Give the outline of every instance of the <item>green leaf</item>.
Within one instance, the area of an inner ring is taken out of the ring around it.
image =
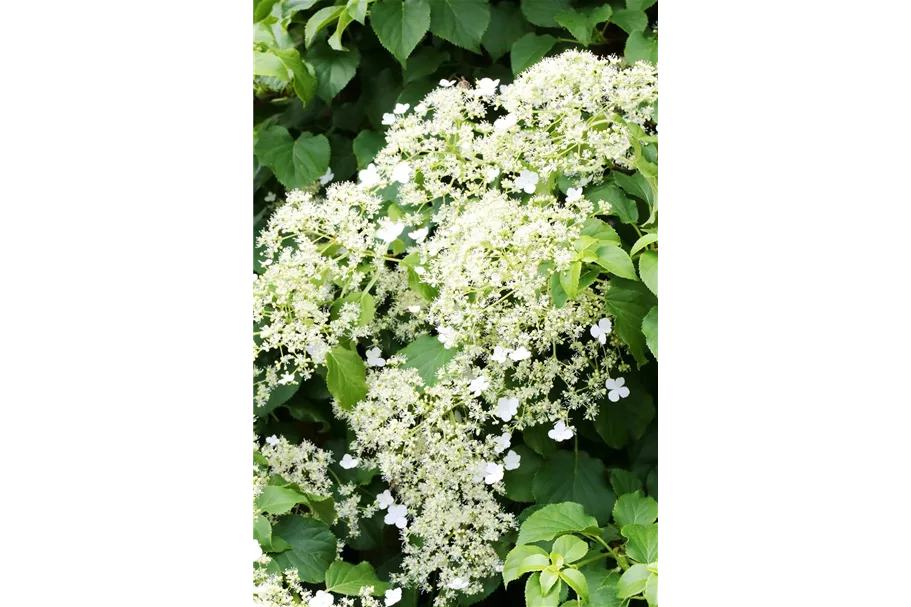
[[[642,331],[645,336],[646,342],[648,347],[658,361],[658,306],[654,306],[643,319],[642,326]]]
[[[542,555],[546,560],[547,554],[544,550],[537,546],[531,545],[518,545],[508,553],[505,560],[502,574],[505,587],[509,582],[518,579],[521,575],[518,571],[521,563],[528,557],[535,554]]]
[[[329,46],[337,51],[346,51],[346,50],[341,41],[342,34],[347,27],[353,20],[351,15],[346,11],[339,15],[336,30],[332,36],[328,40]]]
[[[276,78],[285,83],[291,82],[292,78],[292,74],[280,59],[272,53],[267,53],[254,51],[254,75],[268,76]]]
[[[365,22],[369,0],[347,0],[346,9],[351,18],[363,25]]]
[[[587,601],[589,598],[589,591],[587,582],[583,573],[576,569],[568,568],[561,570],[559,575],[561,579],[567,583],[576,593],[578,596]]]
[[[436,336],[426,335],[419,338],[398,352],[398,354],[405,356],[407,361],[403,367],[417,369],[426,386],[432,386],[436,384],[436,375],[458,352],[457,348],[446,349]]]
[[[588,604],[592,606],[605,607],[623,607],[629,602],[616,596],[616,587],[620,577],[616,571],[589,567],[584,570],[590,594]]]
[[[591,43],[593,27],[586,16],[573,10],[559,13],[555,16],[555,20],[572,34],[574,38],[586,47]]]
[[[260,21],[266,18],[271,13],[273,6],[278,0],[254,0],[254,22]]]
[[[611,510],[616,498],[606,481],[604,464],[599,459],[591,457],[585,451],[579,451],[577,455],[568,451],[556,451],[544,464],[535,477],[533,484],[533,492],[537,503],[575,502],[582,505],[586,511],[594,515],[599,523],[606,524],[610,519]]]
[[[647,233],[640,237],[634,244],[630,251],[630,255],[634,255],[635,253],[653,243],[658,241],[658,233]]]
[[[658,511],[658,506],[656,501],[652,497],[644,496],[639,492],[634,493],[624,495],[619,497],[614,505],[613,514],[614,520],[621,530],[628,525],[648,525],[657,521]]]
[[[360,314],[358,320],[358,326],[366,326],[373,320],[375,312],[375,304],[373,296],[368,293],[356,292],[350,294],[343,298],[336,301],[330,308],[330,317],[333,321],[338,318],[343,305],[347,303],[356,303],[360,308]]]
[[[327,374],[326,378],[327,388],[343,409],[350,410],[361,400],[366,396],[367,392],[365,367],[363,361],[357,353],[340,346],[336,346],[327,354],[326,359]]]
[[[593,202],[607,202],[610,206],[609,211],[602,208],[599,209],[599,213],[606,213],[616,215],[623,223],[630,224],[636,224],[638,221],[638,209],[635,202],[627,197],[621,189],[615,184],[611,183],[607,183],[595,187],[590,190],[585,192],[585,197]]]
[[[365,586],[373,586],[372,596],[380,596],[392,587],[390,583],[379,580],[373,567],[369,562],[363,562],[357,565],[353,565],[345,562],[336,560],[331,564],[325,574],[326,591],[351,596],[358,596],[361,588]]]
[[[325,573],[336,554],[336,538],[326,524],[315,519],[296,515],[285,515],[273,528],[273,537],[278,536],[289,545],[290,549],[272,556],[282,571],[291,567],[297,569],[301,580],[308,583],[323,583]]]
[[[639,61],[646,61],[657,65],[658,51],[658,39],[651,35],[646,35],[641,32],[633,32],[628,37],[625,45],[624,56],[626,60],[629,64],[633,64]]]
[[[559,581],[560,577],[555,571],[549,569],[545,569],[540,572],[539,579],[541,589],[541,593],[545,595],[549,593],[556,583]]]
[[[658,294],[658,252],[653,250],[649,250],[642,253],[639,260],[639,271],[642,282],[657,296]]]
[[[307,498],[303,495],[292,489],[286,487],[266,486],[263,490],[257,497],[255,501],[256,506],[260,511],[272,514],[284,514],[290,511],[292,507],[300,503],[307,503]]]
[[[584,223],[581,235],[591,237],[606,244],[612,244],[621,245],[621,240],[615,229],[605,222],[596,218],[589,218]]]
[[[604,268],[613,274],[621,277],[633,280],[637,280],[637,276],[632,262],[629,256],[620,246],[611,245],[598,248],[598,255],[597,264]]]
[[[610,471],[610,483],[616,495],[620,496],[642,490],[642,484],[635,473],[617,468]]]
[[[551,551],[562,556],[565,563],[572,563],[578,561],[588,553],[589,547],[587,543],[573,535],[564,535],[557,538],[554,543]]]
[[[616,182],[621,188],[631,195],[636,196],[647,202],[651,207],[654,203],[654,197],[652,189],[644,175],[638,171],[630,176],[616,171],[613,175]]]
[[[550,540],[567,533],[587,533],[600,534],[597,520],[586,513],[584,507],[578,503],[567,502],[556,504],[549,504],[532,513],[521,525],[519,535],[516,541],[518,545]]]
[[[271,525],[268,519],[264,516],[259,514],[254,522],[253,533],[254,538],[259,542],[265,551],[271,551],[272,535]]]
[[[543,459],[529,448],[524,445],[516,445],[511,448],[521,457],[519,468],[512,470],[505,470],[504,479],[506,494],[509,499],[519,502],[535,502],[532,490],[533,478],[543,463]]]
[[[306,492],[306,496],[308,500],[307,505],[315,517],[328,525],[332,525],[335,521],[337,514],[336,514],[334,498],[315,495]]]
[[[287,189],[302,188],[316,180],[324,174],[329,165],[330,153],[329,141],[322,135],[313,136],[309,133],[302,133],[297,142],[293,141],[286,128],[274,125],[260,129],[254,150],[259,160],[271,168],[276,177]]]
[[[514,42],[511,48],[511,53],[510,57],[513,74],[518,74],[538,61],[545,56],[558,40],[549,34],[539,35],[529,32]]]
[[[448,51],[442,51],[433,47],[423,47],[409,59],[404,75],[404,81],[406,85],[411,82],[432,74],[440,67],[440,65],[449,59],[450,55]]]
[[[526,606],[543,607],[558,607],[560,596],[559,585],[546,595],[542,594],[540,582],[540,573],[535,573],[527,579],[525,590],[525,596]]]
[[[607,292],[605,298],[607,310],[614,318],[614,324],[618,335],[628,347],[640,366],[648,361],[645,354],[645,337],[641,329],[643,319],[650,309],[657,304],[657,298],[642,283],[625,280],[621,278],[612,278],[610,288]]]
[[[554,28],[561,27],[555,18],[559,13],[568,11],[570,8],[569,0],[521,0],[521,9],[528,21],[537,26]]]
[[[532,449],[538,454],[546,456],[558,450],[557,443],[547,434],[552,428],[552,424],[540,424],[530,427],[526,427],[523,432],[523,439],[526,445]]]
[[[264,417],[291,399],[298,391],[301,383],[295,382],[276,386],[271,392],[267,401],[262,407],[256,407],[254,403],[254,412],[257,417]]]
[[[349,83],[354,76],[360,61],[360,54],[356,47],[346,52],[333,51],[327,44],[317,44],[308,52],[307,59],[314,68],[318,80],[317,94],[328,103]]]
[[[277,55],[294,75],[292,86],[297,96],[305,106],[312,100],[317,90],[318,84],[315,72],[312,66],[302,61],[297,50],[293,48],[285,50],[281,50],[273,49],[273,53]]]
[[[310,47],[316,34],[341,16],[346,10],[346,6],[329,6],[319,10],[310,17],[305,26],[305,43],[306,47]]]
[[[353,149],[359,169],[365,169],[373,160],[378,152],[385,144],[385,139],[382,134],[367,130],[360,132],[355,138],[353,144]]]
[[[656,0],[626,0],[626,5],[628,9],[635,10],[639,10],[644,11],[653,5],[658,1]]]
[[[534,553],[528,555],[520,562],[516,573],[520,577],[526,573],[533,571],[540,571],[549,566],[550,564],[550,560],[547,555],[543,554]]]
[[[497,61],[510,50],[514,42],[533,29],[526,21],[521,13],[519,6],[513,2],[506,1],[491,5],[491,17],[489,26],[484,35],[481,43],[493,60]]]
[[[653,607],[657,607],[658,574],[652,573],[647,580],[645,589],[643,593],[649,605]]]
[[[424,0],[382,0],[371,8],[370,15],[371,25],[382,45],[403,64],[408,57],[430,28],[431,20],[431,12],[430,5]]]
[[[560,285],[570,300],[575,298],[579,290],[579,283],[581,271],[581,262],[577,261],[570,264],[569,268],[559,272]]]
[[[635,32],[641,32],[648,26],[648,18],[644,11],[640,10],[620,9],[613,12],[610,21],[616,24],[628,34]]]
[[[630,395],[615,403],[606,399],[601,402],[598,415],[595,420],[595,427],[597,431],[609,446],[615,449],[620,449],[643,436],[655,414],[655,410],[652,398],[642,387],[630,387]]]
[[[642,564],[635,564],[628,569],[621,577],[617,585],[617,595],[621,598],[626,598],[634,596],[644,591],[648,577],[653,574]]]
[[[652,563],[658,560],[658,526],[655,524],[644,525],[638,524],[632,524],[622,527],[621,532],[629,540],[626,546],[627,555],[634,560],[640,563],[647,564]]]
[[[485,0],[430,0],[431,6],[431,21],[430,28],[432,33],[446,40],[459,47],[467,49],[478,54],[481,53],[479,44],[488,27],[490,20],[490,12],[489,3]]]
[[[561,309],[569,299],[567,294],[561,285],[561,276],[562,272],[554,272],[551,277],[551,293],[554,305],[557,309]]]

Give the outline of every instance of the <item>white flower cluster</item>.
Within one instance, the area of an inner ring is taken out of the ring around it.
[[[521,458],[512,448],[514,431],[546,423],[550,439],[563,442],[576,436],[568,414],[578,408],[590,419],[603,399],[615,401],[628,396],[610,320],[602,317],[607,282],[597,276],[561,307],[554,306],[550,285],[572,263],[583,226],[596,212],[582,189],[603,179],[607,169],[632,167],[631,124],[649,132],[648,120],[657,97],[657,69],[644,63],[624,69],[617,58],[599,58],[586,51],[570,51],[537,64],[506,86],[485,78],[469,89],[446,80],[413,109],[401,103],[385,116],[387,144],[353,184],[331,184],[323,201],[306,194],[290,196],[259,241],[267,249],[266,272],[254,282],[260,404],[281,383],[306,379],[328,350],[344,339],[366,338],[367,396],[350,410],[334,404],[335,415],[348,422],[356,437],[340,465],[378,468],[389,486],[369,508],[385,510],[384,522],[399,529],[404,555],[401,572],[392,576],[396,584],[437,590],[436,605],[445,605],[458,594],[480,592],[482,580],[503,568],[493,543],[515,526],[514,517],[497,503],[509,471],[522,467]],[[427,333],[437,337],[449,360],[428,386],[400,355],[381,351],[378,333],[386,331],[405,344]],[[378,312],[370,323],[360,323],[358,305],[333,303],[356,293],[372,293]],[[339,511],[356,518],[359,507],[354,498]],[[383,211],[383,199],[394,198],[396,204]]]

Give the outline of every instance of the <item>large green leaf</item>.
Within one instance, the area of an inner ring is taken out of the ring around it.
[[[519,535],[516,541],[517,545],[528,544],[535,542],[551,540],[566,533],[587,533],[600,534],[597,519],[587,514],[583,506],[578,503],[567,502],[556,504],[549,504],[533,512],[521,525]]]
[[[301,60],[300,54],[295,48],[281,49],[274,48],[270,51],[280,59],[285,66],[293,75],[293,80],[292,85],[296,95],[300,98],[301,102],[306,106],[313,97],[317,88],[317,82],[315,74],[312,67]]]
[[[357,353],[338,345],[326,355],[327,372],[326,383],[330,392],[344,409],[350,409],[366,396],[367,392],[365,367],[363,361]]]
[[[628,525],[648,525],[657,521],[658,511],[658,506],[656,501],[652,497],[644,496],[639,492],[634,493],[623,495],[616,501],[613,512],[614,520],[617,525],[622,528]]]
[[[609,210],[605,211],[602,204],[600,212],[615,215],[624,223],[629,224],[634,224],[638,222],[638,210],[635,201],[627,197],[624,192],[614,183],[609,182],[594,187],[589,190],[585,191],[586,198],[594,202],[607,202],[610,206]]]
[[[382,134],[367,130],[360,132],[355,138],[353,142],[353,149],[359,169],[364,169],[372,162],[378,152],[385,144],[385,139]]]
[[[403,64],[429,29],[431,21],[431,9],[426,0],[381,0],[370,9],[370,19],[371,25],[382,45]]]
[[[621,247],[614,245],[608,245],[599,248],[597,252],[598,258],[596,263],[614,275],[633,280],[637,280],[637,276],[632,262],[629,256]]]
[[[591,567],[586,567],[584,573],[588,584],[590,596],[588,605],[602,607],[621,607],[629,601],[617,597],[616,587],[620,577],[619,573],[612,570],[602,569]]]
[[[305,44],[308,48],[312,43],[317,33],[330,24],[338,19],[346,10],[346,6],[329,6],[319,10],[308,19],[305,28]]]
[[[658,306],[654,306],[643,319],[642,328],[643,333],[646,339],[646,343],[654,356],[658,361]]]
[[[561,555],[564,559],[564,563],[573,563],[584,557],[587,553],[589,548],[586,542],[573,535],[563,535],[556,539],[552,547],[551,552]]]
[[[317,44],[307,53],[307,60],[314,68],[318,80],[317,93],[327,104],[349,83],[354,76],[360,61],[360,54],[355,46],[346,52],[335,51],[326,44]]]
[[[629,540],[626,546],[626,551],[629,557],[640,563],[647,564],[652,563],[658,560],[658,526],[654,524],[643,525],[639,524],[632,524],[622,527],[621,532]]]
[[[444,345],[434,336],[426,335],[419,338],[401,350],[399,354],[405,356],[406,360],[405,368],[415,368],[427,386],[435,385],[437,372],[447,364],[458,352],[457,348],[446,349]]]
[[[502,573],[504,586],[508,586],[509,582],[520,578],[519,568],[526,558],[533,555],[540,555],[546,558],[547,554],[542,548],[532,545],[518,545],[509,552],[506,557]]]
[[[657,601],[658,575],[653,572],[647,579],[646,587],[643,593],[648,603],[652,607],[657,607],[658,602]]]
[[[641,438],[655,415],[655,409],[652,397],[641,387],[631,386],[629,396],[613,403],[606,398],[600,402],[598,415],[595,420],[595,427],[597,431],[609,446],[615,449],[620,449],[632,442]]]
[[[290,82],[292,78],[292,74],[280,59],[275,55],[271,53],[265,52],[254,51],[254,75],[267,76],[279,79],[281,81],[286,83]]]
[[[521,0],[521,9],[530,23],[542,27],[559,28],[560,24],[555,19],[559,13],[568,11],[570,8],[569,0]]]
[[[556,44],[557,39],[548,34],[538,35],[534,33],[528,33],[523,36],[514,42],[511,48],[511,53],[510,57],[512,70],[514,74],[518,74],[538,61],[545,56],[550,49]]]
[[[580,11],[572,10],[559,13],[555,16],[555,20],[569,31],[575,39],[587,47],[591,43],[593,36],[593,30],[597,24],[608,21],[612,13],[612,7],[607,4],[600,7],[578,10]]]
[[[647,202],[651,207],[654,203],[654,193],[646,178],[641,172],[637,172],[631,175],[615,172],[613,176],[616,183],[628,193],[638,197]]]
[[[648,26],[648,18],[643,10],[620,9],[613,12],[610,21],[616,24],[628,34],[635,32],[641,32]]]
[[[635,473],[625,470],[617,468],[610,471],[610,483],[617,496],[620,496],[642,490],[642,484],[639,478]]]
[[[403,76],[405,85],[412,82],[432,74],[446,61],[450,59],[450,53],[447,51],[425,46],[408,59],[407,68],[404,72]],[[435,82],[430,83],[435,85]]]
[[[358,596],[362,587],[367,586],[373,586],[372,596],[381,596],[391,587],[390,583],[379,580],[373,567],[369,562],[363,562],[357,565],[353,565],[342,561],[334,561],[329,567],[325,574],[326,591],[351,596]]]
[[[515,445],[511,448],[521,457],[519,469],[504,471],[504,481],[507,497],[513,501],[522,502],[535,502],[532,487],[533,479],[543,462],[541,457],[529,448],[523,445]]]
[[[487,0],[430,0],[431,6],[431,21],[430,28],[433,33],[459,47],[467,49],[480,54],[480,42],[489,25],[490,19],[490,8]]]
[[[328,139],[323,135],[315,135],[305,132],[300,135],[295,143],[293,152],[295,171],[307,185],[324,175],[329,166],[331,154]]]
[[[657,65],[658,55],[658,38],[650,34],[645,34],[641,32],[632,32],[627,39],[625,47],[624,56],[628,63],[632,64],[641,61],[647,61]]]
[[[646,346],[645,337],[641,329],[643,319],[650,309],[657,304],[657,298],[642,283],[618,278],[612,278],[610,288],[607,292],[605,298],[607,310],[614,318],[614,324],[618,335],[628,347],[640,366],[647,361],[645,350]]]
[[[256,497],[255,504],[260,511],[272,514],[284,514],[290,511],[293,506],[300,503],[307,503],[307,497],[288,487],[268,486]]]
[[[582,505],[585,511],[593,515],[601,525],[610,521],[610,516],[616,497],[606,481],[604,464],[599,459],[591,457],[585,451],[579,451],[577,455],[572,452],[560,450],[549,457],[536,475],[533,484],[533,492],[537,503],[575,502]]]
[[[495,62],[509,51],[514,42],[533,29],[524,18],[518,5],[513,2],[507,1],[491,5],[491,18],[489,26],[482,39],[482,45]]]
[[[589,591],[587,582],[583,573],[576,569],[566,568],[559,572],[560,579],[561,579],[565,582],[575,591],[578,596],[587,601],[589,598]]]
[[[336,538],[325,523],[298,515],[285,515],[273,528],[273,537],[278,536],[292,548],[272,556],[282,570],[289,568],[296,568],[302,581],[310,583],[323,583],[325,573],[336,554]]]

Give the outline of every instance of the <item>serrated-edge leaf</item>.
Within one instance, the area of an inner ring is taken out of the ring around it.
[[[523,36],[514,42],[511,48],[510,55],[510,63],[513,74],[517,75],[538,61],[546,55],[557,42],[556,38],[548,34],[539,35],[534,33],[528,33]]]
[[[337,346],[326,355],[326,364],[327,370],[326,383],[330,392],[342,408],[349,410],[367,395],[366,370],[363,361],[356,352]]]
[[[576,569],[567,568],[560,571],[560,578],[568,584],[582,599],[587,601],[589,598],[589,591],[587,581],[583,573]]]
[[[415,368],[427,386],[435,385],[437,372],[456,356],[458,348],[446,348],[436,336],[426,335],[419,338],[397,353],[406,357],[406,362],[402,367],[407,368]]]
[[[391,587],[390,583],[379,580],[373,567],[369,562],[362,562],[357,565],[353,565],[336,559],[328,568],[325,575],[326,591],[351,596],[358,596],[362,587],[367,586],[373,586],[372,596],[381,596]]]
[[[649,250],[644,252],[640,255],[639,262],[639,275],[643,283],[657,296],[658,294],[658,252],[653,250]]]
[[[635,242],[630,251],[630,255],[634,255],[640,250],[653,243],[658,241],[658,233],[648,233],[643,235]]]
[[[480,55],[480,43],[490,23],[490,8],[487,0],[431,0],[431,20],[430,29],[433,34],[457,46],[471,51]]]
[[[340,16],[346,10],[346,6],[328,6],[319,10],[310,17],[305,26],[305,46],[310,47],[316,34]]]
[[[647,346],[658,361],[658,306],[655,306],[647,313],[642,322],[642,331],[645,337]]]
[[[658,504],[654,499],[648,496],[643,496],[639,491],[631,494],[626,494],[617,499],[614,505],[613,512],[614,521],[621,528],[627,525],[646,525],[656,522],[658,515]]]
[[[400,62],[404,62],[431,27],[431,7],[425,0],[382,0],[371,8],[370,15],[371,26],[381,44]]]
[[[504,582],[504,586],[508,586],[509,582],[520,578],[518,571],[519,565],[529,556],[533,554],[538,554],[547,557],[547,553],[540,547],[533,545],[518,545],[507,554],[505,561],[502,574]]]
[[[632,280],[638,280],[633,264],[629,256],[621,247],[614,245],[609,245],[598,248],[597,264],[615,275]]]
[[[564,502],[555,504],[549,504],[531,514],[521,526],[519,535],[516,544],[527,544],[538,541],[547,541],[566,533],[580,533],[599,529],[595,518],[585,513],[584,507],[580,504],[572,502]]]
[[[645,565],[639,564],[635,564],[628,569],[621,577],[617,585],[617,595],[621,598],[628,598],[636,595],[642,592],[645,588],[648,577],[653,574],[649,571]]]

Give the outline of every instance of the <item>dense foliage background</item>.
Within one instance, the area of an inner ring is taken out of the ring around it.
[[[611,1],[532,0],[493,2],[482,0],[338,0],[254,0],[254,233],[259,234],[287,190],[315,188],[330,175],[336,181],[355,178],[385,144],[383,117],[399,102],[414,107],[443,79],[459,82],[490,78],[509,84],[517,74],[542,58],[573,48],[586,48],[598,55],[618,54],[631,63],[641,60],[657,63],[657,3],[652,0]],[[559,443],[548,437],[548,425],[527,429],[512,445],[522,458],[522,467],[505,475],[507,508],[523,522],[545,505],[572,502],[581,504],[587,517],[594,517],[599,531],[593,537],[592,526],[567,529],[604,545],[610,567],[642,567],[643,575],[627,595],[641,597],[653,573],[643,567],[657,560],[657,317],[653,337],[642,332],[644,319],[657,304],[657,246],[642,227],[658,208],[639,172],[616,172],[600,193],[617,208],[608,222],[639,267],[627,279],[611,277],[619,295],[605,305],[635,364],[625,376],[632,395],[617,402],[604,402],[596,420],[572,419],[578,433],[573,440]],[[316,375],[300,385],[292,384],[275,391],[266,406],[256,409],[255,433],[260,436],[282,435],[291,443],[306,439],[334,453],[333,477],[358,483],[366,494],[378,494],[384,486],[376,475],[338,465],[353,437],[350,429],[332,414],[332,394],[323,375]],[[363,520],[361,534],[344,548],[343,559],[350,563],[370,562],[383,580],[401,561],[397,529],[383,523],[382,514]],[[502,576],[493,576],[479,595],[460,597],[458,605],[523,605],[526,599],[525,578],[504,588]],[[605,568],[602,589],[590,587],[592,605],[623,605],[631,600],[617,596],[617,575]],[[430,605],[433,597],[406,590],[400,605]],[[518,529],[505,535],[498,550],[503,558],[520,542]],[[641,155],[657,163],[657,144],[647,144]],[[642,526],[641,537],[630,538],[626,525]],[[255,247],[254,270],[262,273],[260,252]],[[655,550],[637,566],[634,555]],[[654,259],[654,279],[643,265]],[[387,338],[385,350],[401,349]]]

